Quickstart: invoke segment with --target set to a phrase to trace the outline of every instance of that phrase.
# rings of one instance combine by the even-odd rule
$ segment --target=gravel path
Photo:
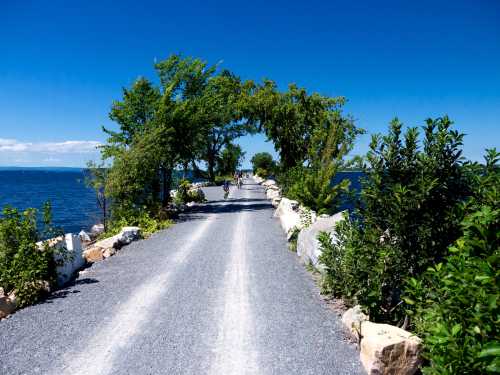
[[[0,374],[102,375],[107,374],[211,374],[215,375],[274,374],[363,374],[356,349],[342,338],[340,322],[321,299],[312,279],[293,253],[287,250],[286,239],[260,186],[247,181],[241,190],[233,189],[229,200],[223,201],[221,188],[207,188],[206,193],[211,202],[196,209],[171,228],[157,233],[148,239],[131,244],[114,256],[94,265],[71,286],[59,291],[42,303],[21,310],[0,323]]]

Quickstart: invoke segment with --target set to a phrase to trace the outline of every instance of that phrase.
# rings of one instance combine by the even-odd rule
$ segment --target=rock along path
[[[293,253],[287,250],[286,240],[261,187],[248,180],[241,190],[233,188],[229,200],[223,201],[221,188],[207,188],[206,193],[211,202],[189,213],[180,223],[149,238],[129,245],[113,257],[94,265],[71,286],[57,292],[46,301],[19,311],[0,323],[0,374],[106,375],[111,374],[207,374],[213,375],[276,374],[362,374],[358,353],[353,345],[344,341],[339,320],[323,302],[310,276]]]

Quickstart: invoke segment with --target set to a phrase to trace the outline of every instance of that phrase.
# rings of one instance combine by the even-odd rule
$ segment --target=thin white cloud
[[[9,153],[30,152],[52,154],[84,154],[97,152],[95,148],[102,144],[97,141],[74,141],[52,142],[21,142],[14,139],[6,139],[0,138],[0,152]]]

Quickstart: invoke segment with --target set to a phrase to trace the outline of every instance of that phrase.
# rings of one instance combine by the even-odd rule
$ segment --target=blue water
[[[0,209],[7,205],[22,210],[32,207],[41,210],[46,201],[50,200],[53,212],[53,223],[56,227],[61,228],[66,232],[78,233],[81,229],[88,229],[95,223],[101,221],[94,191],[85,186],[83,172],[79,170],[42,170],[38,169],[32,170],[28,169],[18,170],[13,170],[0,170]]]
[[[355,172],[347,171],[345,172],[340,172],[336,174],[332,182],[334,184],[338,183],[344,179],[348,179],[351,183],[349,188],[354,191],[356,196],[358,195],[361,189],[361,179],[363,176],[363,172]],[[348,210],[352,212],[355,206],[353,197],[343,197],[343,198],[338,209],[340,211],[344,210]]]
[[[98,208],[94,191],[85,186],[83,170],[53,170],[31,169],[20,169],[4,170],[0,169],[0,209],[7,205],[23,210],[32,207],[41,210],[46,201],[50,200],[53,211],[53,223],[56,227],[61,228],[67,233],[76,233],[83,229],[87,230],[94,224],[100,221],[100,212]],[[351,188],[359,192],[360,186],[359,180],[362,174],[358,172],[342,172],[335,175],[334,184],[345,178],[351,180]],[[346,200],[339,209],[352,209],[352,202]]]

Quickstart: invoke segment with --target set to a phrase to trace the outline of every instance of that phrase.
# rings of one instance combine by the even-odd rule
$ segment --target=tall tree
[[[273,141],[274,145],[280,156],[281,167],[285,170],[301,165],[308,160],[311,141],[313,135],[317,128],[324,125],[325,114],[329,113],[338,112],[345,101],[342,97],[335,98],[325,97],[315,93],[309,95],[306,90],[293,84],[289,85],[288,91],[283,93],[279,92],[275,83],[266,79],[261,85],[255,85],[251,88],[253,94],[245,107],[245,117],[259,129],[264,131],[268,138]]]
[[[243,117],[243,113],[240,108],[240,104],[242,99],[242,84],[240,79],[228,71],[222,71],[219,75],[212,77],[204,91],[203,96],[200,100],[200,116],[206,124],[206,136],[205,149],[203,154],[203,158],[207,164],[208,176],[211,182],[215,181],[215,170],[217,159],[223,147],[229,144],[235,139],[245,134],[251,130],[248,124]]]
[[[242,149],[240,145],[228,143],[222,151],[217,161],[217,172],[221,175],[228,175],[233,173],[240,167],[245,154]]]
[[[103,154],[104,158],[112,157],[132,144],[135,136],[143,134],[154,118],[161,96],[160,90],[153,86],[151,82],[144,78],[138,78],[133,84],[130,89],[124,88],[122,101],[114,101],[109,115],[110,119],[117,123],[119,127],[119,131],[114,131],[103,127],[104,132],[109,135],[108,144],[103,146]]]

